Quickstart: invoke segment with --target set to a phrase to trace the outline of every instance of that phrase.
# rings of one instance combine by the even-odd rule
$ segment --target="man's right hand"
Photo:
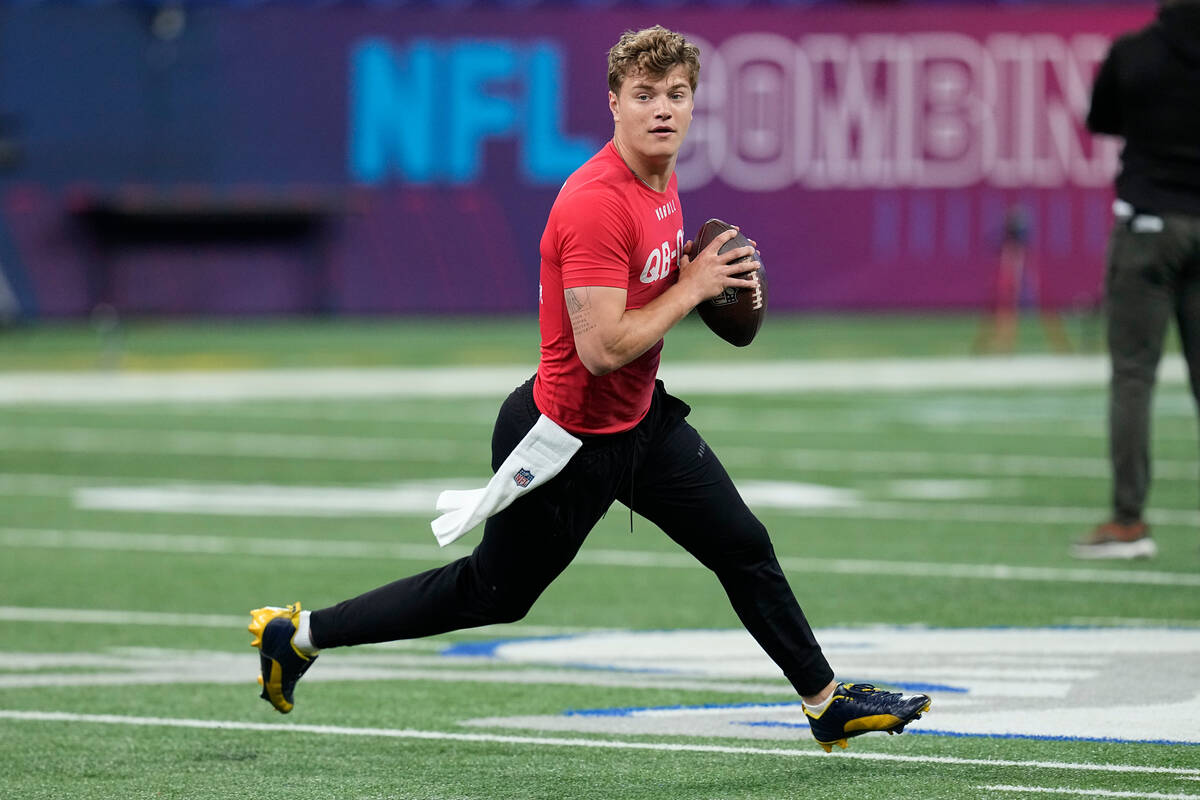
[[[685,244],[680,263],[678,283],[694,298],[693,306],[720,294],[728,287],[745,288],[754,288],[756,280],[733,277],[747,271],[747,265],[732,263],[738,260],[753,255],[756,249],[752,240],[750,245],[731,249],[724,253],[718,251],[739,233],[736,227],[721,233],[701,252],[693,256],[695,242],[690,240]]]

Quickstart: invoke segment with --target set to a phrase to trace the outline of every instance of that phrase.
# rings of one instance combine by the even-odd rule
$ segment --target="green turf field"
[[[786,684],[743,636],[715,581],[647,522],[614,507],[567,571],[522,623],[382,646],[326,652],[297,690],[297,710],[283,717],[257,698],[257,657],[245,628],[248,608],[299,600],[312,609],[465,554],[479,532],[442,551],[428,530],[437,489],[487,478],[489,428],[508,376],[533,371],[537,332],[529,319],[250,323],[208,322],[30,327],[0,332],[0,797],[26,798],[655,799],[1106,797],[1200,799],[1200,524],[1195,409],[1176,368],[1156,393],[1152,511],[1158,558],[1136,563],[1075,562],[1067,544],[1105,516],[1108,489],[1103,378],[1086,378],[1101,360],[1094,320],[1068,321],[1077,354],[1050,357],[1036,322],[1024,323],[1017,357],[968,357],[978,320],[966,317],[776,317],[747,351],[732,350],[690,320],[669,336],[666,355],[700,428],[772,533],[781,562],[841,677],[930,691],[934,709],[902,736],[865,735],[827,756],[809,737]],[[107,390],[129,378],[150,377],[116,398]],[[750,377],[767,387],[740,393],[731,384]],[[899,382],[883,389],[875,379],[894,370]]]

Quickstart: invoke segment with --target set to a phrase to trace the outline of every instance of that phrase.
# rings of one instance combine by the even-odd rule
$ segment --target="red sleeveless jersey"
[[[648,411],[659,363],[662,339],[631,363],[600,377],[590,374],[576,353],[572,328],[563,294],[565,289],[598,286],[626,289],[626,309],[642,308],[676,281],[684,237],[676,178],[673,174],[664,193],[654,191],[633,174],[610,142],[566,180],[552,208],[540,244],[540,313],[541,353],[533,393],[538,409],[568,431],[591,434],[620,432],[634,427]]]

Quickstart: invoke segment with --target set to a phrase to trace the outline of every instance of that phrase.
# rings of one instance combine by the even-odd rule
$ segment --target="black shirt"
[[[1200,2],[1185,2],[1161,7],[1156,20],[1145,28],[1116,39],[1095,79],[1087,125],[1091,132],[1122,136],[1126,141],[1121,155],[1122,169],[1116,180],[1117,195],[1139,209],[1150,212],[1200,214]]]

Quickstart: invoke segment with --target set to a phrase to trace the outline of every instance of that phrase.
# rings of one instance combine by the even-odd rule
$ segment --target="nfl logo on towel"
[[[529,486],[529,485],[535,477],[533,473],[526,469],[520,469],[514,474],[513,479],[516,485],[523,488]]]

